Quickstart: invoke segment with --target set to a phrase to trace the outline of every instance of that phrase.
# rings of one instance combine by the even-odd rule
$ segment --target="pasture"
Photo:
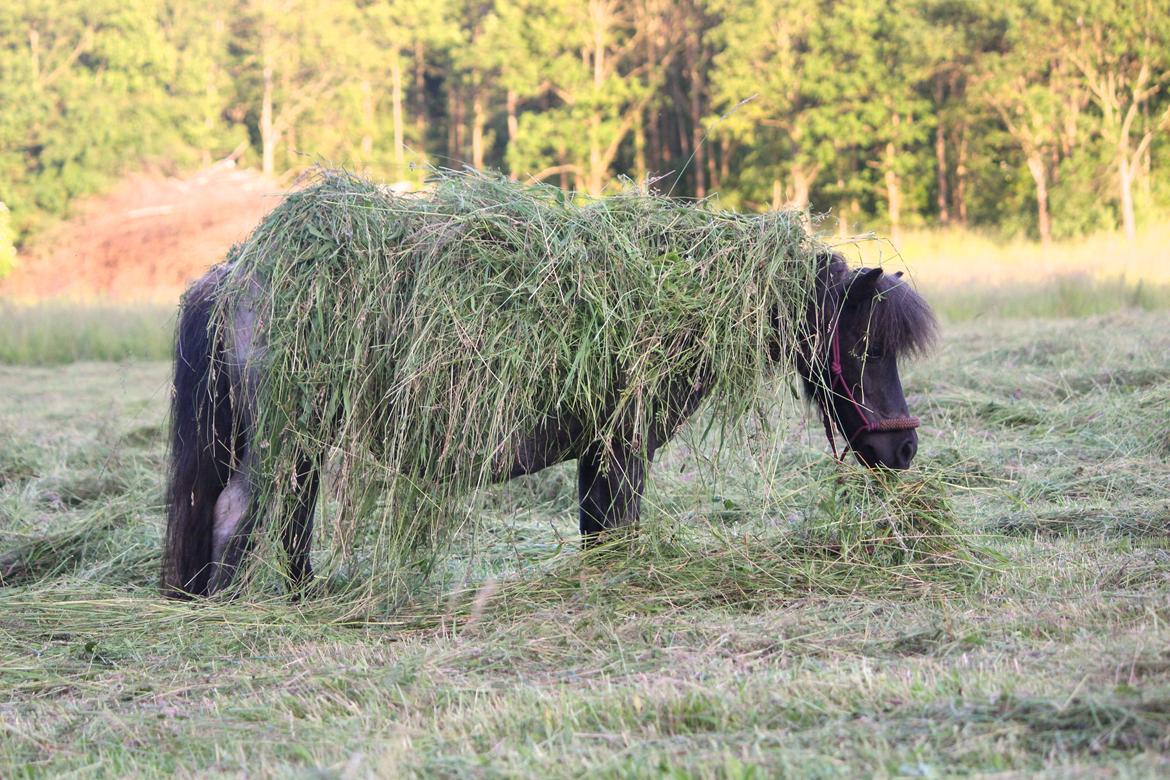
[[[87,352],[60,347],[61,360],[21,360],[13,339],[0,371],[0,777],[208,776],[755,777],[941,776],[954,774],[1155,777],[1170,769],[1170,312],[1118,281],[1105,312],[1053,310],[1088,316],[1011,319],[944,310],[944,339],[932,358],[907,366],[903,375],[911,408],[923,418],[920,455],[900,494],[948,501],[956,524],[933,529],[956,554],[949,562],[890,554],[889,535],[907,531],[890,520],[880,541],[848,530],[863,523],[868,478],[828,457],[818,420],[779,386],[768,412],[774,425],[721,447],[683,436],[652,472],[643,533],[623,547],[583,556],[577,546],[573,472],[563,465],[491,491],[480,527],[463,533],[444,568],[405,608],[352,608],[323,594],[295,604],[276,592],[227,603],[167,603],[157,593],[168,363],[100,353],[103,362],[67,360]],[[124,329],[158,314],[130,312]],[[8,310],[7,324],[38,314]]]

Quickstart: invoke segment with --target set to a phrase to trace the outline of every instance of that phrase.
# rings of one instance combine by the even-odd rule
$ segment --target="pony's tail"
[[[174,375],[170,420],[171,434],[167,492],[167,523],[161,579],[162,594],[175,599],[207,594],[211,563],[215,504],[230,475],[234,437],[231,395],[225,370],[217,370],[218,341],[209,329],[219,273],[213,272],[192,286],[184,297],[176,327]]]

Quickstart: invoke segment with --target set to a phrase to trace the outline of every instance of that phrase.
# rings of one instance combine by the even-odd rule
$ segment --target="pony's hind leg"
[[[290,510],[282,527],[282,540],[288,559],[288,570],[291,590],[295,593],[301,592],[312,578],[310,554],[313,529],[313,516],[316,506],[320,480],[318,467],[309,457],[299,458]]]
[[[244,556],[251,548],[258,518],[258,503],[278,504],[281,523],[281,539],[288,558],[290,589],[297,593],[313,577],[309,555],[312,535],[312,517],[316,504],[319,486],[319,471],[314,462],[306,457],[298,457],[292,491],[276,501],[264,500],[257,502],[251,477],[254,470],[254,461],[246,457],[242,468],[234,472],[216,502],[212,545],[213,569],[207,590],[213,593],[230,585]]]
[[[249,549],[255,524],[251,481],[249,477],[250,468],[246,467],[234,471],[215,503],[212,542],[212,569],[208,584],[208,593],[212,594],[228,586],[234,578],[244,553]]]

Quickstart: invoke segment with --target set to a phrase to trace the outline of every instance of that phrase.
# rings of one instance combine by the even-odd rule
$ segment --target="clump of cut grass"
[[[880,566],[949,566],[973,561],[975,549],[964,535],[952,506],[947,486],[938,475],[927,472],[907,476],[888,470],[864,470],[846,464],[823,490],[811,520],[803,530],[804,543],[845,559]]]
[[[342,562],[357,546],[370,550],[363,569],[391,573],[376,588],[385,593],[430,570],[445,539],[476,515],[469,491],[499,479],[522,454],[519,447],[542,426],[575,425],[572,444],[648,458],[648,444],[692,388],[705,387],[716,430],[731,431],[753,409],[760,380],[766,373],[794,374],[792,357],[775,362],[775,353],[793,353],[813,300],[817,247],[794,212],[742,216],[633,189],[605,199],[572,202],[558,187],[524,185],[483,174],[436,171],[433,190],[423,196],[401,196],[352,175],[323,171],[311,185],[290,195],[232,255],[212,325],[230,346],[232,320],[243,309],[255,309],[265,345],[253,439],[258,448],[262,507],[287,502],[299,458],[333,462],[330,558]]]
[[[0,550],[0,587],[46,578],[73,569],[80,561],[110,557],[111,539],[121,528],[130,524],[135,518],[126,501],[119,501],[88,514],[64,528],[19,539],[12,538],[16,534],[5,534],[3,539],[4,549]],[[137,558],[152,559],[153,551],[138,549],[132,551]]]

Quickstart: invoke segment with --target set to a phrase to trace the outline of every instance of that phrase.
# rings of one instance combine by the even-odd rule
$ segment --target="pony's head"
[[[938,325],[930,308],[899,273],[887,275],[880,269],[850,269],[841,255],[824,255],[818,270],[816,298],[809,312],[809,338],[802,340],[800,368],[807,394],[822,414],[827,436],[836,453],[834,427],[846,440],[845,451],[852,449],[857,460],[867,467],[908,468],[917,451],[917,419],[909,413],[897,366],[899,356],[923,353],[934,340]]]

